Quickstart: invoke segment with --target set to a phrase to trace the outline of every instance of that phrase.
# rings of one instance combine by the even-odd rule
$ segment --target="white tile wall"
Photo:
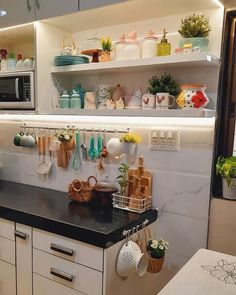
[[[214,119],[207,124],[202,124],[198,121],[197,126],[193,123],[184,126],[176,119],[175,127],[179,127],[181,136],[179,152],[154,152],[149,151],[148,144],[149,133],[151,128],[155,128],[155,125],[135,130],[142,134],[143,141],[138,148],[138,154],[144,156],[146,168],[153,171],[153,204],[160,209],[159,216],[159,223],[158,236],[164,238],[170,242],[170,247],[166,262],[166,267],[173,273],[177,271],[199,248],[206,247],[207,234],[211,168],[214,126]],[[83,163],[83,171],[77,172],[72,171],[71,167],[65,170],[54,167],[53,174],[50,178],[41,178],[37,175],[36,170],[38,159],[37,151],[28,150],[24,148],[14,147],[12,143],[13,136],[19,131],[19,123],[5,123],[1,122],[0,129],[0,178],[64,191],[66,191],[69,183],[76,178],[85,178],[92,174],[101,179],[108,174],[111,180],[115,178],[117,174],[117,165],[113,163],[106,166],[106,173],[100,174],[95,168],[96,164],[91,162]]]

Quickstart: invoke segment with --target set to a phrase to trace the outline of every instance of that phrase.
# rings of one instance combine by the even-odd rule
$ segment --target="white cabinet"
[[[35,20],[34,0],[1,0],[0,3],[0,9],[6,11],[6,16],[0,17],[0,28],[12,26],[31,22]]]
[[[16,295],[16,283],[15,266],[0,260],[0,294],[3,295]]]
[[[32,229],[31,227],[19,224],[16,224],[16,229],[15,233],[16,237],[16,267],[17,287],[17,295],[32,295]]]
[[[106,5],[110,5],[126,1],[128,0],[97,0],[79,0],[79,10],[85,10],[95,8],[101,7]]]
[[[44,19],[48,18],[67,14],[75,12],[77,12],[79,8],[78,1],[80,0],[35,0],[36,18],[36,20]]]

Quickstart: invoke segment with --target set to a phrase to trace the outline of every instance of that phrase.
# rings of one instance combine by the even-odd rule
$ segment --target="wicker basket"
[[[69,198],[75,201],[82,203],[86,203],[91,201],[93,196],[93,194],[92,192],[94,187],[97,183],[97,179],[93,176],[91,176],[86,180],[88,181],[82,181],[78,179],[73,181],[69,186],[68,189],[69,194]],[[95,182],[95,184],[93,185],[89,182],[93,179]]]
[[[152,258],[149,254],[149,262],[147,271],[151,273],[157,273],[162,270],[163,265],[165,257],[164,255],[163,257],[158,259],[154,258]]]

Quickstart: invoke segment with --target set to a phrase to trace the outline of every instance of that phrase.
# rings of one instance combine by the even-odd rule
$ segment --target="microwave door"
[[[23,100],[23,96],[22,89],[23,80],[22,77],[0,77],[0,102],[18,102]]]

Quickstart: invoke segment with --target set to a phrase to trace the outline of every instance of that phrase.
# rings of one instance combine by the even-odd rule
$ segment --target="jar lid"
[[[145,38],[144,36],[144,39],[155,40],[159,39],[155,36],[155,34],[151,29],[146,36]]]

